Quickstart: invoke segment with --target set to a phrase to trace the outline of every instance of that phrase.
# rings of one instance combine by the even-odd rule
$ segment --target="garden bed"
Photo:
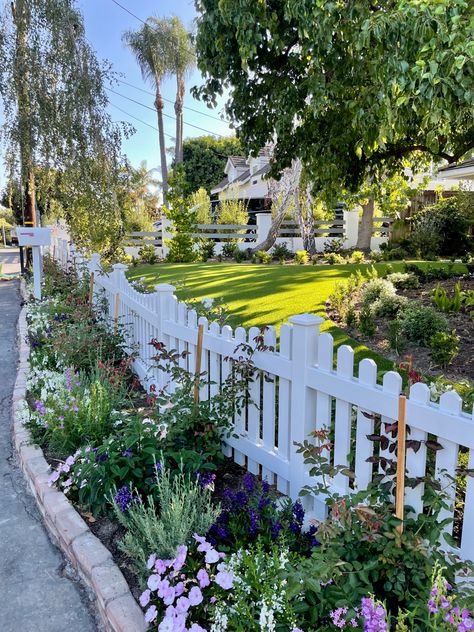
[[[474,275],[468,274],[444,279],[422,281],[417,288],[397,288],[396,294],[410,302],[434,310],[447,321],[447,332],[454,332],[459,336],[458,351],[450,363],[443,366],[433,360],[432,349],[424,344],[418,344],[402,333],[398,350],[391,342],[390,326],[396,315],[394,314],[380,316],[375,313],[373,317],[374,330],[367,333],[360,327],[360,316],[363,310],[362,298],[364,286],[356,290],[350,299],[351,307],[354,311],[354,318],[344,316],[344,309],[340,310],[329,299],[326,304],[326,315],[339,325],[347,334],[373,351],[391,360],[396,364],[407,365],[407,357],[410,368],[424,375],[441,378],[454,383],[474,380],[474,355],[472,351],[472,341],[474,337],[474,311],[472,307],[461,306],[458,312],[444,312],[438,309],[433,300],[433,293],[439,287],[451,298],[454,294],[456,284],[460,284],[462,293],[474,292]]]
[[[446,627],[437,613],[427,608],[432,582],[439,587],[438,606],[442,597],[463,605],[472,605],[472,598],[448,588],[444,578],[453,584],[456,573],[469,565],[443,553],[438,515],[442,508],[441,495],[422,516],[405,519],[403,534],[392,503],[394,479],[388,472],[384,483],[342,498],[331,494],[324,480],[351,473],[330,463],[331,447],[328,429],[319,430],[300,448],[314,478],[311,494],[328,493],[329,518],[319,523],[308,523],[302,501],[292,501],[276,493],[259,475],[252,475],[222,455],[222,437],[233,430],[233,416],[247,405],[253,372],[252,350],[235,362],[219,392],[206,402],[194,400],[195,377],[180,366],[180,356],[166,349],[159,340],[151,339],[155,362],[173,376],[174,389],[158,391],[152,384],[146,394],[131,373],[131,359],[125,355],[122,332],[111,333],[99,310],[93,311],[88,303],[89,284],[47,264],[46,301],[28,305],[29,337],[31,346],[28,407],[22,408],[23,421],[56,469],[49,475],[49,489],[41,471],[43,494],[67,495],[85,520],[73,519],[82,536],[91,531],[101,539],[121,568],[152,630],[182,632],[256,631],[309,632],[346,628],[382,630],[406,613],[410,631],[455,629],[454,624]],[[453,622],[468,617],[452,610]],[[208,376],[202,375],[200,385],[209,388]]]

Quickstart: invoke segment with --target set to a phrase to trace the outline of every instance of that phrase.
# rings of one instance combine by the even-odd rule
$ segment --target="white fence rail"
[[[208,239],[213,241],[216,255],[221,253],[225,244],[234,241],[239,248],[244,250],[260,243],[266,239],[272,223],[272,217],[270,213],[261,213],[256,215],[256,225],[224,224],[197,224],[195,232],[189,234],[196,239]],[[345,248],[354,248],[357,243],[359,227],[359,216],[357,212],[345,211],[343,219],[327,221],[315,221],[314,231],[316,250],[320,252],[324,251],[326,244],[334,240],[343,240]],[[170,232],[170,222],[164,217],[160,229],[154,232],[140,232],[132,233],[124,238],[123,244],[128,254],[136,255],[140,246],[147,244],[154,244],[160,256],[165,257],[168,251],[166,243],[172,236]],[[298,223],[294,221],[285,220],[280,229],[276,240],[277,244],[286,243],[291,251],[295,252],[303,249],[303,241]],[[371,249],[378,249],[381,243],[388,241],[390,218],[375,218]]]
[[[263,405],[252,405],[234,420],[237,437],[226,440],[225,453],[253,473],[260,475],[295,500],[303,486],[311,482],[307,469],[294,444],[306,440],[313,431],[327,427],[334,435],[333,464],[345,464],[354,469],[356,487],[363,490],[371,480],[376,466],[366,460],[374,454],[374,443],[367,438],[373,431],[374,422],[366,413],[378,415],[385,424],[397,420],[399,395],[402,387],[402,377],[396,372],[386,372],[380,384],[377,379],[377,366],[372,359],[363,359],[356,369],[354,365],[354,351],[348,346],[341,346],[334,355],[334,340],[330,334],[319,332],[324,319],[308,313],[291,317],[288,324],[282,325],[278,342],[275,327],[267,327],[264,344],[275,347],[276,351],[256,351],[254,361],[258,373],[251,392],[252,400]],[[99,255],[93,255],[87,267],[95,275],[95,296],[106,294],[111,322],[115,314],[115,296],[119,295],[119,319],[125,330],[129,346],[140,353],[134,368],[146,388],[153,384],[163,388],[168,377],[152,366],[150,339],[155,338],[170,348],[190,352],[181,365],[194,372],[198,324],[204,325],[202,368],[218,386],[229,372],[229,363],[223,359],[232,355],[239,344],[245,342],[252,345],[260,330],[254,327],[248,330],[210,323],[177,299],[172,285],[158,284],[152,294],[141,294],[132,287],[125,276],[126,266],[117,263],[109,275],[102,272]],[[410,477],[424,476],[430,470],[440,482],[448,484],[451,476],[455,479],[460,449],[469,454],[469,468],[474,468],[474,415],[463,412],[461,398],[454,392],[443,393],[439,405],[431,402],[427,385],[419,383],[412,386],[407,403],[407,423],[411,430],[410,438],[424,441],[429,437],[438,440],[444,447],[429,458],[424,444],[416,454],[411,448],[407,453],[407,470]],[[474,478],[467,477],[466,491],[460,494],[464,501],[464,517],[460,526],[461,556],[474,560]],[[57,258],[65,266],[73,258],[77,269],[84,260],[61,241],[54,249]],[[422,485],[406,491],[406,503],[418,513],[423,512]],[[314,517],[323,517],[326,507],[320,499],[304,497],[306,508]],[[330,484],[334,491],[347,494],[352,488],[349,479],[340,474]],[[441,517],[454,517],[454,501],[457,490],[452,485],[449,490],[451,504]]]

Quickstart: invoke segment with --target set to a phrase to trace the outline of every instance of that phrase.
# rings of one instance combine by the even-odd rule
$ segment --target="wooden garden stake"
[[[397,451],[397,475],[396,488],[396,517],[402,521],[404,520],[404,506],[405,484],[406,443],[406,396],[402,395],[399,398],[398,418]],[[403,532],[403,522],[397,528],[400,534]]]
[[[198,327],[198,333],[196,355],[195,375],[194,392],[194,404],[199,404],[199,378],[201,370],[203,339],[204,326],[201,323]]]
[[[90,310],[92,313],[93,304],[93,300],[94,280],[94,272],[91,272],[90,276],[90,280],[89,299],[89,304]]]
[[[117,335],[118,329],[119,310],[120,300],[120,296],[118,292],[117,292],[115,296],[115,314],[114,335]]]

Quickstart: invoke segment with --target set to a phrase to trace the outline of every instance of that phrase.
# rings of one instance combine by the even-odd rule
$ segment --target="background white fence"
[[[278,341],[275,327],[267,327],[264,344],[275,347],[275,351],[257,351],[253,358],[259,373],[251,388],[251,399],[263,405],[250,405],[234,421],[237,438],[228,438],[224,449],[226,454],[253,473],[260,475],[295,500],[302,487],[311,482],[301,454],[297,453],[294,443],[308,439],[311,432],[327,426],[334,434],[333,462],[354,468],[356,488],[364,489],[373,477],[375,465],[367,461],[374,453],[374,443],[367,438],[373,431],[374,422],[363,413],[375,413],[385,423],[396,421],[398,413],[398,400],[402,387],[402,377],[396,372],[386,372],[381,383],[377,382],[377,367],[373,360],[365,359],[355,368],[353,350],[348,346],[341,346],[334,355],[334,340],[330,334],[319,332],[324,319],[309,313],[292,316],[281,328]],[[214,393],[231,369],[223,357],[233,356],[236,346],[244,342],[254,345],[260,330],[254,327],[248,330],[210,323],[177,299],[172,285],[158,284],[152,294],[141,294],[132,287],[125,276],[126,266],[117,263],[109,275],[102,271],[98,254],[85,264],[95,277],[95,297],[106,296],[111,322],[115,315],[116,296],[119,297],[119,319],[125,330],[129,346],[140,353],[134,367],[145,387],[166,385],[167,376],[152,367],[151,358],[155,350],[148,344],[153,337],[165,343],[166,347],[190,352],[181,362],[184,367],[194,372],[198,323],[204,324],[202,368],[216,384],[210,388]],[[410,477],[424,476],[430,469],[448,490],[451,505],[440,518],[453,517],[456,492],[448,477],[455,477],[460,450],[469,453],[469,468],[474,468],[474,415],[463,412],[461,398],[454,392],[445,393],[438,404],[430,402],[430,391],[424,383],[412,386],[407,403],[407,423],[411,430],[409,438],[424,441],[430,438],[438,440],[443,447],[430,460],[424,443],[416,454],[411,448],[407,452],[407,470]],[[461,556],[474,560],[474,478],[468,477],[465,491],[457,498],[464,501],[464,517],[461,524]],[[77,270],[84,261],[63,239],[54,246],[55,255],[65,267],[74,261]],[[406,503],[418,513],[423,511],[423,485],[406,491]],[[326,505],[319,499],[306,497],[304,503],[311,516],[324,517]],[[332,489],[343,494],[353,489],[348,478],[338,474],[331,482]],[[201,397],[208,397],[204,388]]]
[[[190,235],[196,239],[208,239],[213,241],[216,255],[220,254],[225,244],[237,240],[237,246],[243,250],[253,247],[266,239],[272,223],[272,217],[270,213],[258,213],[256,217],[256,225],[216,224],[196,224],[196,231]],[[323,252],[326,243],[335,240],[342,240],[345,248],[349,249],[355,247],[357,243],[359,227],[359,212],[343,211],[343,219],[336,219],[329,221],[316,221],[314,227],[315,244],[317,252]],[[134,232],[124,238],[123,244],[128,254],[136,256],[140,247],[144,245],[154,245],[159,256],[165,257],[168,251],[166,240],[172,237],[169,220],[164,217],[160,229],[153,232]],[[277,245],[285,242],[292,253],[303,249],[303,241],[298,224],[294,221],[284,220],[276,240]],[[374,219],[373,235],[371,239],[371,249],[378,250],[381,244],[387,241],[392,219],[383,217]]]

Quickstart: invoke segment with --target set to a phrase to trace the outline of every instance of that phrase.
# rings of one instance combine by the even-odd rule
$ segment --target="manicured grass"
[[[324,305],[336,283],[348,277],[357,269],[364,271],[371,266],[364,264],[302,266],[292,265],[269,265],[214,263],[166,264],[144,265],[131,268],[127,274],[130,280],[141,278],[150,288],[159,283],[170,283],[178,286],[177,296],[185,301],[188,296],[198,299],[223,297],[232,315],[230,323],[234,327],[240,325],[247,327],[274,324],[277,328],[292,315],[308,312],[324,316]],[[351,339],[330,321],[322,326],[322,331],[328,331],[334,336],[336,345],[349,344],[354,348],[357,362],[366,357],[373,357],[383,372],[393,368],[393,363],[368,350],[365,346]],[[400,271],[404,268],[402,262],[392,262],[393,271]],[[373,266],[381,273],[388,264],[380,263]],[[423,262],[421,266],[446,264],[430,264]]]

